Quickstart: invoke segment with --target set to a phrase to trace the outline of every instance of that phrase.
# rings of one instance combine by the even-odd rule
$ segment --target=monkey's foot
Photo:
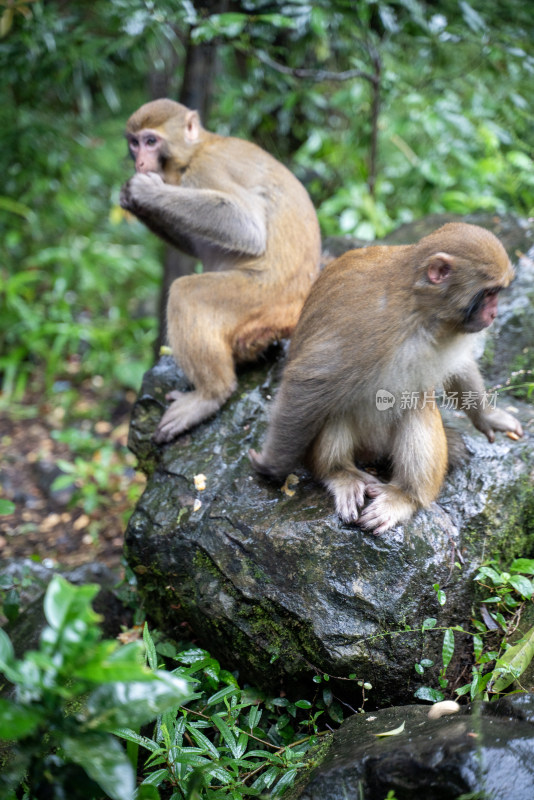
[[[418,505],[399,489],[389,484],[369,484],[366,488],[366,494],[373,499],[360,515],[359,525],[366,530],[373,530],[375,534],[383,533],[399,523],[410,519]]]
[[[359,517],[359,512],[365,501],[366,486],[379,482],[377,478],[360,470],[356,471],[344,471],[323,480],[324,484],[334,496],[336,511],[340,517],[345,522],[356,522]]]
[[[519,421],[511,414],[499,408],[487,409],[481,414],[480,419],[475,422],[476,427],[485,434],[490,442],[495,441],[495,431],[509,432],[514,434],[519,437],[523,437],[523,430]]]
[[[251,448],[248,452],[249,459],[252,465],[256,471],[260,474],[267,476],[272,477],[272,473],[264,459],[262,453],[258,453],[258,452]]]
[[[198,391],[185,392],[173,391],[166,396],[174,401],[165,412],[153,436],[153,440],[159,444],[171,441],[175,437],[198,424],[216,412],[221,404],[217,399],[203,397]]]

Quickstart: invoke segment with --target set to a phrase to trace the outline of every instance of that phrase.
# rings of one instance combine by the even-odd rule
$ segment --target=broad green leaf
[[[253,705],[250,709],[247,722],[248,727],[252,730],[257,726],[262,715],[262,709],[257,705]]]
[[[519,572],[534,575],[534,559],[520,558],[514,560],[510,566],[510,572]]]
[[[486,30],[486,24],[484,18],[468,3],[464,0],[460,0],[459,5],[462,11],[463,17],[469,28],[475,33],[479,33]]]
[[[15,704],[4,698],[0,698],[0,740],[8,741],[20,739],[34,731],[43,719],[43,713],[28,707],[24,708]]]
[[[503,581],[501,573],[497,572],[497,571],[490,567],[481,567],[475,577],[475,580],[480,580],[485,577],[490,579],[495,586],[502,585]]]
[[[252,787],[256,789],[268,788],[272,785],[274,781],[281,771],[279,767],[274,766],[270,767],[263,773],[253,782]]]
[[[191,737],[200,748],[206,753],[210,753],[217,761],[220,756],[219,752],[215,746],[203,733],[193,726],[186,723],[186,727]]]
[[[177,751],[173,752],[173,765],[180,764],[196,767],[204,767],[213,764],[210,760],[194,752],[194,748],[184,748]]]
[[[238,737],[235,758],[240,758],[245,752],[247,748],[249,737],[245,732],[241,732]]]
[[[55,492],[71,486],[73,485],[73,479],[71,475],[59,475],[53,482],[51,486],[51,490]]]
[[[191,648],[191,649],[181,652],[177,656],[177,660],[185,664],[193,664],[198,661],[202,660],[206,658],[210,658],[210,655],[207,651],[200,648]]]
[[[165,780],[171,777],[168,769],[164,768],[150,773],[142,782],[141,786],[149,785],[158,786]],[[137,795],[135,799],[137,800]]]
[[[271,792],[271,797],[276,797],[281,795],[286,789],[292,785],[297,774],[297,769],[289,769],[277,782],[273,788]]]
[[[420,687],[414,692],[414,696],[419,699],[432,702],[433,703],[440,701],[444,699],[444,694],[440,691],[436,689],[429,687]]]
[[[157,670],[158,664],[157,655],[153,640],[150,634],[146,621],[143,628],[143,641],[145,645],[146,651],[146,655],[149,667],[153,670]]]
[[[140,681],[152,681],[154,678],[153,673],[144,665],[144,648],[142,643],[136,640],[120,647],[116,641],[108,640],[93,645],[87,661],[75,667],[72,672],[77,676],[85,678],[94,683]]]
[[[0,628],[0,670],[3,670],[5,665],[12,665],[15,660],[13,646],[9,637],[4,630]]]
[[[443,669],[446,670],[451,660],[454,653],[455,642],[454,639],[454,633],[450,628],[445,631],[443,642],[442,651]]]
[[[434,628],[437,624],[437,620],[434,618],[427,618],[423,621],[422,626],[422,631],[430,630]]]
[[[9,515],[14,512],[16,507],[14,503],[4,498],[0,498],[0,515]]]
[[[206,705],[209,706],[216,704],[226,697],[231,696],[229,695],[239,694],[239,690],[238,690],[233,686],[229,686],[224,688],[217,692],[209,698]]]
[[[77,624],[72,631],[78,640],[83,636],[86,630],[80,627],[80,621],[97,624],[99,617],[90,606],[91,602],[99,590],[98,586],[94,584],[88,584],[81,586],[75,586],[57,574],[48,585],[44,600],[44,610],[47,621],[53,630],[58,631],[70,621],[76,620]]]
[[[531,598],[534,592],[534,585],[532,581],[528,578],[522,575],[514,575],[509,578],[509,582],[517,592],[527,599]]]
[[[498,658],[497,665],[493,671],[493,675],[498,675],[492,687],[493,692],[500,692],[507,688],[512,682],[524,672],[534,657],[534,625],[518,643],[507,650],[499,660]]]
[[[67,737],[62,740],[62,746],[68,759],[80,765],[95,782],[114,800],[132,800],[135,788],[135,778],[134,773],[126,754],[119,742],[110,735],[94,733],[74,738]]]
[[[134,800],[160,800],[160,795],[156,787],[158,784],[153,785],[143,782],[137,789],[134,795]],[[169,775],[167,769],[162,771]]]
[[[470,696],[473,701],[478,695],[483,695],[486,689],[487,685],[492,677],[493,672],[489,672],[483,675],[477,671],[474,675],[470,687]]]
[[[191,695],[187,682],[168,673],[155,671],[153,680],[146,681],[117,682],[101,685],[88,697],[87,710],[90,716],[89,723],[91,727],[107,730],[118,727],[130,727],[137,728],[141,725],[152,720],[163,712],[179,706],[190,699]]]
[[[147,737],[143,736],[128,728],[116,728],[109,731],[114,735],[125,740],[139,745],[152,752],[156,752],[161,749],[157,743]]]
[[[221,716],[217,714],[211,718],[219,730],[225,743],[230,749],[234,758],[239,757],[237,744],[235,736]]]

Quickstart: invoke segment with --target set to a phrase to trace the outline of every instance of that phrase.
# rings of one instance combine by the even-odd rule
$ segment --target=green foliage
[[[449,0],[439,5],[368,0],[355,4],[340,0],[259,4],[243,0],[230,13],[209,14],[194,3],[165,0],[157,4],[119,0],[64,4],[52,2],[19,3],[17,12],[5,11],[0,62],[2,81],[0,171],[4,178],[0,207],[0,227],[5,253],[0,270],[0,353],[4,398],[21,397],[27,387],[50,392],[60,379],[78,384],[89,376],[102,376],[104,391],[119,387],[138,388],[142,371],[149,365],[157,324],[154,311],[160,273],[158,241],[137,223],[128,223],[117,206],[118,188],[128,174],[122,130],[125,115],[145,98],[146,76],[175,75],[168,92],[177,97],[189,30],[194,42],[216,44],[222,67],[216,74],[211,128],[255,139],[296,171],[311,191],[325,234],[350,233],[370,240],[401,223],[435,211],[514,210],[525,215],[534,209],[534,165],[528,139],[534,120],[528,99],[534,64],[531,35],[532,13],[525,5],[504,16],[493,6]],[[373,89],[379,89],[379,118],[373,119]]]
[[[454,690],[458,697],[469,695],[470,699],[491,699],[504,691],[525,672],[534,657],[534,627],[530,628],[519,640],[512,644],[510,641],[518,627],[525,604],[531,602],[534,596],[534,559],[518,558],[511,563],[507,571],[501,569],[495,560],[481,566],[475,578],[484,593],[481,603],[481,619],[474,618],[472,622],[474,630],[469,632],[460,626],[445,628],[438,627],[434,619],[424,620],[423,629],[443,632],[442,663],[438,678],[441,689],[424,686],[417,689],[414,695],[419,699],[434,702],[444,699],[443,689],[448,685],[446,673],[455,652],[455,633],[470,635],[473,643],[473,653],[472,676],[470,682]],[[415,665],[415,671],[420,675],[424,675],[424,670],[434,665],[431,660],[424,659]]]
[[[170,642],[155,644],[145,627],[144,637],[150,667],[155,670],[162,655],[178,664],[173,674],[195,683],[195,698],[185,706],[167,711],[159,717],[152,735],[141,735],[133,729],[121,728],[114,732],[133,746],[149,753],[143,765],[145,777],[140,788],[152,786],[171,794],[174,799],[195,797],[199,800],[240,800],[245,797],[262,796],[269,790],[269,797],[278,797],[292,784],[299,771],[311,763],[304,757],[317,743],[322,734],[317,727],[317,719],[325,710],[324,702],[318,701],[314,714],[309,700],[290,701],[285,697],[267,698],[255,690],[240,688],[233,674],[221,668],[218,661],[202,648],[192,648],[177,652]],[[136,762],[139,755],[136,748],[133,752]]]
[[[13,622],[19,616],[21,604],[21,594],[35,582],[42,586],[42,582],[33,576],[31,570],[27,565],[22,565],[19,575],[9,574],[0,574],[0,617],[4,617],[9,622]]]
[[[71,501],[73,505],[81,506],[86,514],[90,514],[97,509],[111,505],[113,493],[121,490],[126,491],[132,508],[140,495],[143,483],[132,479],[135,459],[125,446],[95,436],[92,432],[71,428],[52,434],[53,438],[69,444],[73,460],[58,459],[56,463],[63,473],[54,480],[51,488],[55,491],[74,486],[74,493]]]
[[[103,790],[112,800],[132,800],[136,777],[123,748],[110,732],[119,725],[139,726],[191,697],[186,679],[160,670],[148,670],[144,665],[143,644],[136,642],[120,647],[116,641],[100,639],[99,618],[91,608],[91,601],[99,588],[93,585],[75,587],[57,575],[50,583],[45,596],[44,609],[48,625],[42,632],[39,650],[25,652],[23,659],[16,659],[8,636],[0,629],[0,670],[14,687],[13,699],[0,698],[0,740],[10,743],[6,766],[0,777],[2,796],[14,800],[17,785],[23,787],[27,800],[42,798],[98,798]]]
[[[111,137],[120,142],[120,126],[102,125],[103,139],[79,141],[76,122],[72,119],[70,132],[65,116],[56,137],[62,140],[61,164],[56,164],[56,152],[44,152],[35,181],[28,181],[27,165],[21,164],[6,181],[6,189],[16,195],[30,211],[26,218],[0,211],[0,229],[4,223],[5,256],[0,272],[0,293],[4,310],[0,327],[0,369],[4,374],[3,395],[21,397],[30,379],[43,374],[45,386],[50,391],[58,380],[80,383],[88,377],[101,376],[104,382],[138,389],[141,376],[150,363],[152,343],[157,330],[155,317],[142,309],[148,300],[153,307],[160,271],[153,248],[141,246],[142,233],[139,225],[118,224],[111,215],[118,187],[112,182],[120,180],[116,171],[110,176],[110,165],[118,160],[116,145],[106,150],[105,141]]]

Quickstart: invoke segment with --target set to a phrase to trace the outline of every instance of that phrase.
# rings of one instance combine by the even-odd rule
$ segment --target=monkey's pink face
[[[475,295],[465,312],[464,321],[464,327],[467,332],[477,332],[491,325],[497,317],[498,309],[498,294],[502,287],[495,287],[488,289],[482,290]]]
[[[157,131],[145,129],[135,134],[127,134],[128,145],[130,154],[134,160],[136,172],[144,173],[151,172],[162,173],[161,153],[163,138]]]

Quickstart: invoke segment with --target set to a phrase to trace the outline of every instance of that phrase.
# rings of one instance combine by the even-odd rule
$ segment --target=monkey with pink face
[[[410,246],[375,246],[348,252],[327,266],[311,289],[290,344],[289,355],[261,454],[251,450],[249,455],[257,472],[282,480],[299,462],[304,462],[332,493],[340,519],[380,533],[410,518],[417,509],[428,506],[438,495],[449,461],[447,436],[437,404],[428,401],[438,387],[471,398],[465,410],[474,425],[493,443],[496,431],[507,431],[522,437],[521,423],[504,410],[487,407],[484,385],[474,355],[479,334],[493,322],[497,314],[498,293],[508,286],[515,274],[503,246],[493,234],[478,226],[451,222]],[[384,483],[364,469],[366,464],[387,459],[391,465],[391,480]],[[376,403],[381,391],[394,401],[385,409]],[[406,392],[416,401],[404,408],[401,399]]]
[[[308,291],[319,271],[320,235],[316,213],[306,190],[284,165],[253,143],[209,132],[203,127],[197,112],[166,98],[143,104],[128,120],[125,133],[137,173],[122,187],[120,205],[138,217],[148,228],[175,247],[201,260],[205,272],[176,279],[170,289],[167,310],[168,339],[174,356],[194,388],[187,392],[172,391],[166,398],[172,401],[164,414],[153,438],[160,443],[169,441],[214,414],[236,389],[235,363],[253,360],[271,343],[292,334]]]

